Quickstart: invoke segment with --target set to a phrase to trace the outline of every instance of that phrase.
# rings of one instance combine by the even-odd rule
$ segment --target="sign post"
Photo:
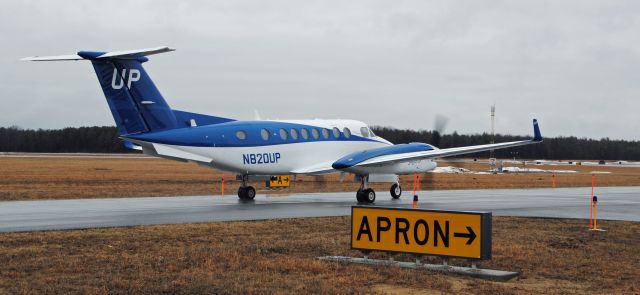
[[[351,248],[363,252],[365,257],[327,256],[319,258],[324,260],[374,265],[394,266],[415,269],[424,269],[442,272],[448,272],[488,279],[505,281],[518,276],[517,272],[477,268],[476,262],[480,260],[491,259],[492,214],[488,212],[443,211],[402,208],[391,208],[360,206],[352,206],[351,225]],[[382,251],[392,253],[398,252],[416,254],[415,262],[396,261],[391,258],[387,260],[371,259],[367,256],[370,251]],[[420,262],[419,255],[435,255],[443,258],[443,264],[428,264]],[[471,267],[449,265],[448,261],[450,257],[467,259],[471,261]]]

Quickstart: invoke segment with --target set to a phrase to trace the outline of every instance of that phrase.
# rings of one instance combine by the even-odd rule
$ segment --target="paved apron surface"
[[[0,232],[128,226],[155,224],[167,224],[235,220],[246,220],[303,217],[336,216],[349,215],[351,206],[356,204],[355,192],[341,193],[324,193],[268,195],[259,192],[255,200],[250,202],[241,202],[235,195],[219,196],[156,197],[148,198],[92,199],[0,202]],[[427,209],[477,211],[490,211],[497,216],[510,216],[588,218],[591,188],[532,189],[507,189],[424,191],[419,193],[420,198],[419,207]],[[599,199],[598,208],[598,217],[604,219],[640,221],[640,187],[608,187],[595,189]],[[388,191],[379,191],[375,206],[411,207],[411,192],[404,192],[400,200],[391,200]]]

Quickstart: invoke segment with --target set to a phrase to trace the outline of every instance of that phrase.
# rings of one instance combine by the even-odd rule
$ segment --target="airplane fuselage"
[[[268,120],[248,121],[235,121],[219,124],[168,130],[127,137],[139,144],[153,143],[155,149],[171,149],[180,158],[180,153],[198,155],[191,160],[199,162],[197,156],[211,160],[207,165],[219,169],[249,175],[296,174],[305,174],[321,165],[329,168],[337,159],[349,154],[393,145],[388,141],[374,134],[365,123],[353,120],[317,120],[275,121]],[[414,161],[369,168],[365,174],[375,173],[379,169],[381,174],[404,174],[429,171],[435,168],[435,162],[431,160]],[[163,151],[165,155],[172,152]]]

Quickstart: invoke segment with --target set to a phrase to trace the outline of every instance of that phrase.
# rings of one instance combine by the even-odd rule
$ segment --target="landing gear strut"
[[[393,199],[399,199],[402,193],[402,189],[399,183],[393,183],[390,189],[390,193]]]
[[[368,175],[366,176],[361,176],[361,186],[358,190],[356,194],[357,201],[360,203],[368,203],[370,204],[375,202],[376,195],[374,190],[368,187]]]
[[[250,186],[247,185],[248,179],[248,175],[242,175],[242,180],[241,185],[238,190],[238,197],[242,200],[252,200],[255,198],[256,192],[254,187]]]

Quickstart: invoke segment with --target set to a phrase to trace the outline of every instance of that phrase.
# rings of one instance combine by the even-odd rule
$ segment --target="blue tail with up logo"
[[[120,134],[132,134],[173,129],[179,127],[175,115],[146,72],[142,64],[148,60],[143,53],[127,53],[123,55],[115,55],[105,52],[79,51],[78,55],[85,59],[91,60],[96,73]]]
[[[35,61],[87,60],[92,62],[94,68],[116,124],[120,135],[135,134],[206,125],[217,124],[232,121],[231,119],[175,110],[171,109],[141,64],[149,60],[146,56],[160,53],[169,52],[175,50],[168,47],[158,47],[156,48],[109,52],[87,51],[81,51],[73,55],[34,57],[23,58],[22,60]]]

